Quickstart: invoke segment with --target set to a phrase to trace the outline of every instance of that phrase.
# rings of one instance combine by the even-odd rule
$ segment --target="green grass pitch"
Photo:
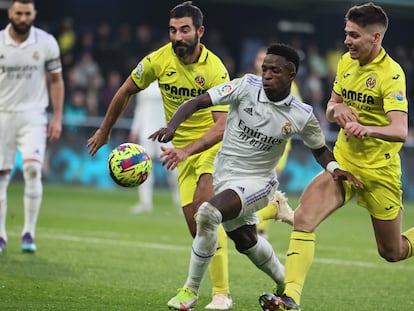
[[[98,190],[93,188],[45,186],[43,203],[39,219],[36,238],[38,250],[34,255],[20,253],[20,238],[23,219],[22,196],[23,186],[18,183],[12,183],[9,188],[7,224],[9,238],[7,250],[0,255],[0,310],[28,311],[35,310],[139,310],[167,310],[166,303],[184,283],[187,273],[191,239],[182,216],[174,206],[167,190],[156,191],[155,210],[151,213],[134,215],[129,212],[137,197],[136,189]],[[337,212],[318,228],[315,260],[308,276],[302,299],[303,311],[383,310],[414,311],[414,260],[410,259],[404,262],[391,264],[386,262],[377,255],[371,224],[367,212],[352,203]],[[252,265],[246,257],[236,252],[233,245],[229,240],[230,283],[234,304],[233,311],[248,311],[261,310],[256,300],[263,291],[271,291],[273,284],[270,279]],[[290,227],[282,223],[273,223],[270,229],[270,240],[283,264],[289,240]],[[197,310],[203,310],[210,299],[211,283],[207,274],[200,290],[200,298]],[[404,230],[414,225],[414,204],[406,202],[404,218]],[[298,198],[293,196],[288,199],[292,206],[296,206]]]

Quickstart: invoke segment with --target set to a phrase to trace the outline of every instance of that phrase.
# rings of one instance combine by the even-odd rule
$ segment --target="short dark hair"
[[[203,24],[203,14],[201,10],[196,6],[192,5],[192,1],[186,1],[180,4],[179,4],[173,8],[170,12],[170,18],[176,18],[191,17],[194,25],[196,29],[200,28]]]
[[[387,15],[383,9],[379,6],[371,2],[368,3],[354,6],[349,9],[345,17],[345,22],[350,21],[362,27],[366,27],[368,25],[379,25],[384,27],[384,32],[388,26],[388,19]]]
[[[296,72],[298,72],[299,65],[300,61],[300,58],[298,53],[294,48],[289,45],[282,43],[274,43],[269,46],[267,50],[267,54],[277,55],[285,57],[288,61],[292,62],[295,66]]]

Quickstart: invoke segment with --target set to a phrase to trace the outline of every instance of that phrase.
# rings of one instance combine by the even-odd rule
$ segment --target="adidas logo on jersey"
[[[252,115],[252,108],[246,108],[242,110],[244,111],[250,115],[251,117]]]

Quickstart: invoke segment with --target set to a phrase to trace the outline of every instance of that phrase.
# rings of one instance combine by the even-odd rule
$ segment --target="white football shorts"
[[[275,177],[269,179],[261,178],[231,179],[215,184],[215,193],[218,193],[227,189],[231,189],[239,195],[242,205],[240,213],[237,217],[231,220],[223,222],[222,225],[226,232],[230,232],[242,226],[247,224],[249,225],[258,224],[257,211],[267,206],[269,202],[273,197],[275,191],[277,190],[279,183]]]
[[[34,159],[42,163],[44,159],[46,145],[47,131],[47,116],[45,112],[0,112],[0,170],[11,170],[14,166],[17,149],[21,152],[23,160],[28,159]]]

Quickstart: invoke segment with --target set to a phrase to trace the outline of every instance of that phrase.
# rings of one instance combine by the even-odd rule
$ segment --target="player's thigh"
[[[344,190],[342,182],[334,180],[331,174],[327,171],[323,171],[316,176],[305,189],[300,199],[299,204],[295,211],[294,222],[294,228],[297,230],[301,230],[309,232],[313,232],[318,225],[336,209],[343,205],[344,199]]]
[[[396,163],[391,163],[386,167],[374,169],[368,169],[361,172],[364,185],[364,189],[358,193],[358,204],[363,207],[367,208],[369,212],[375,219],[384,220],[394,220],[398,215],[401,208],[403,207],[402,198],[401,167],[399,161],[394,162]]]
[[[46,146],[47,130],[47,119],[45,114],[27,113],[23,113],[20,117],[22,118],[22,122],[20,126],[17,130],[17,148],[21,151],[23,160],[29,159],[33,159],[43,164]]]
[[[243,179],[239,179],[224,181],[221,183],[217,184],[215,188],[216,192],[221,192],[231,190],[240,197],[240,202],[237,202],[240,211],[238,214],[233,214],[229,211],[226,212],[226,221],[223,222],[223,226],[227,233],[245,225],[256,225],[258,222],[257,214],[256,212],[265,207],[273,197],[274,193],[278,186],[278,181],[274,178],[245,178]]]

